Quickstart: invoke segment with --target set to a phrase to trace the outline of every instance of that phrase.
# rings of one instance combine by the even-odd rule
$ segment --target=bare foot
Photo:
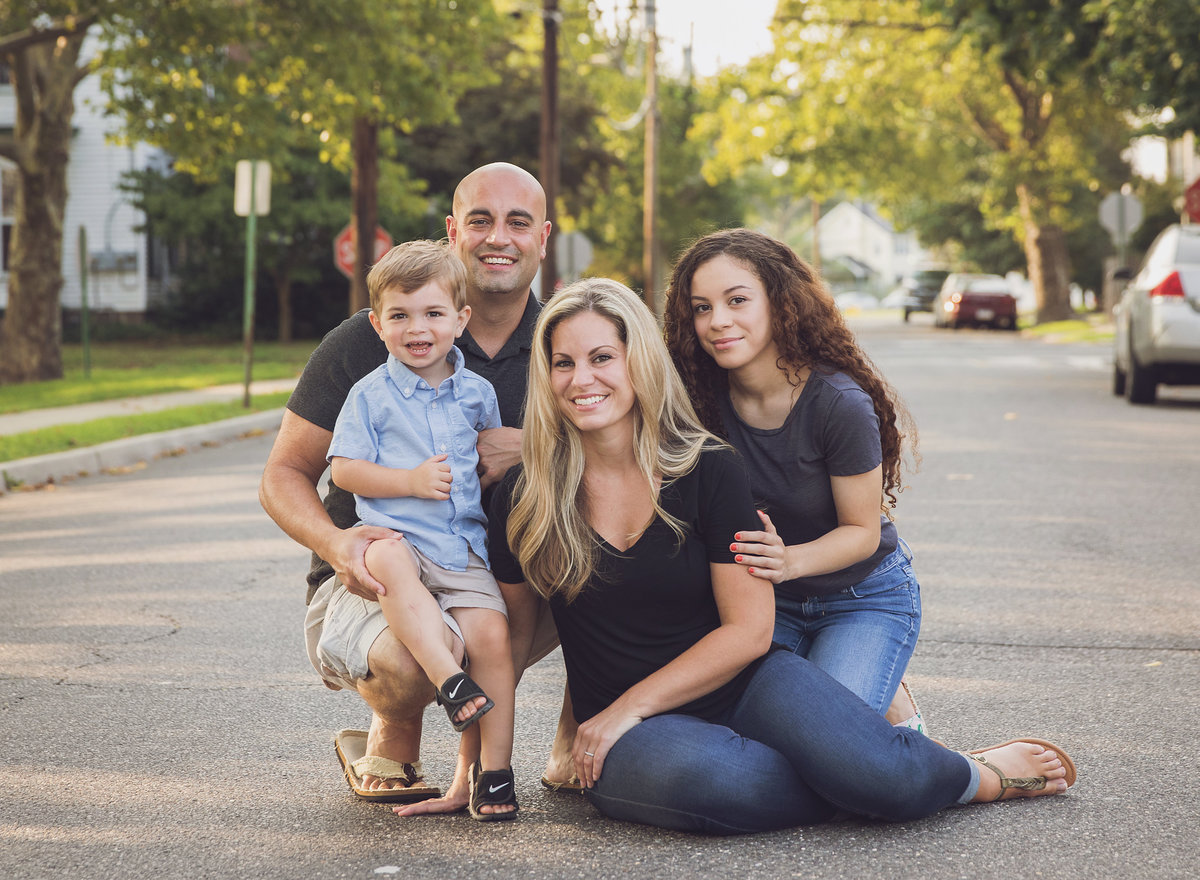
[[[487,702],[487,698],[483,696],[479,696],[459,709],[454,715],[454,719],[457,723],[461,723],[473,717]]]
[[[546,766],[543,776],[543,782],[547,787],[556,788],[563,786],[578,785],[578,779],[571,756],[571,751],[573,744],[573,736],[568,739],[561,736],[556,736]]]
[[[409,726],[386,722],[378,714],[373,714],[371,726],[369,730],[365,754],[388,758],[398,762],[414,764],[418,763],[420,728],[417,728],[415,741]],[[370,790],[381,790],[404,789],[409,787],[403,779],[382,779],[365,772],[361,777],[363,787]]]
[[[967,756],[982,763],[980,786],[972,802],[989,802],[1019,797],[1035,797],[1062,794],[1075,781],[1075,769],[1069,758],[1056,752],[1048,743],[1035,740],[1017,740],[986,749],[973,752]],[[1002,784],[1001,776],[1007,777],[1007,785]]]

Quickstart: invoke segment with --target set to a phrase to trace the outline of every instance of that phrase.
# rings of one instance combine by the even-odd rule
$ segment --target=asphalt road
[[[854,821],[741,838],[705,838],[604,821],[578,797],[544,792],[538,784],[563,683],[557,654],[530,672],[519,693],[515,766],[523,812],[519,822],[482,825],[465,816],[399,821],[386,807],[356,802],[342,779],[332,746],[333,731],[368,721],[356,696],[324,690],[308,666],[300,637],[306,557],[260,510],[255,491],[271,436],[239,440],[133,469],[0,497],[0,876],[16,878],[581,878],[697,876],[831,878],[1181,878],[1194,876],[1200,809],[1194,766],[1200,690],[1200,557],[1195,500],[1200,493],[1200,390],[1165,390],[1159,406],[1135,408],[1111,395],[1107,347],[1034,342],[1005,333],[935,331],[918,317],[912,324],[861,322],[860,338],[911,407],[920,428],[923,465],[901,497],[898,525],[915,553],[925,601],[925,625],[909,675],[933,734],[953,747],[979,747],[1025,733],[1061,742],[1079,765],[1080,783],[1064,798],[955,809],[907,826]],[[423,756],[432,780],[448,782],[455,743],[443,715],[430,715]]]

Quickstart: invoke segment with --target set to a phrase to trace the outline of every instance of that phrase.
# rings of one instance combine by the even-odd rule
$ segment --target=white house
[[[823,215],[818,222],[819,248],[823,264],[840,263],[854,275],[863,288],[885,291],[894,286],[901,278],[929,260],[929,254],[920,247],[915,233],[898,231],[867,203],[845,201],[840,203]]]
[[[68,175],[68,196],[64,221],[62,306],[67,309],[81,308],[80,228],[86,229],[88,268],[88,309],[115,319],[140,319],[149,304],[147,235],[134,231],[144,223],[142,213],[135,210],[119,187],[123,172],[165,162],[162,152],[148,146],[124,147],[108,143],[105,136],[116,130],[116,121],[104,119],[99,77],[92,74],[75,87],[75,109]],[[14,198],[17,176],[15,166],[0,158],[0,230],[3,239],[0,254],[0,309],[8,306],[7,264],[14,210]],[[0,130],[11,130],[15,123],[15,97],[5,69],[0,75]]]

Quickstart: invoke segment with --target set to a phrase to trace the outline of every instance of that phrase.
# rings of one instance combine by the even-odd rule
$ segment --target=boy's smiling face
[[[452,366],[445,360],[448,352],[467,324],[471,309],[466,305],[461,311],[455,309],[451,295],[440,280],[434,279],[410,293],[394,288],[382,292],[379,312],[372,310],[370,314],[371,323],[391,354],[435,388],[452,373]]]

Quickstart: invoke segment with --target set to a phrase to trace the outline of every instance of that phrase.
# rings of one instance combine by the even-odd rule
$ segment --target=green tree
[[[268,0],[234,5],[220,0],[194,0],[182,13],[172,3],[157,8],[123,32],[112,31],[107,84],[113,107],[124,119],[128,137],[159,145],[178,158],[180,168],[202,174],[216,173],[237,158],[265,158],[275,163],[292,146],[318,145],[323,159],[351,173],[351,215],[358,229],[373,230],[378,219],[379,154],[390,152],[393,131],[409,132],[420,124],[453,120],[457,97],[469,87],[496,76],[480,63],[483,47],[496,31],[496,13],[488,0],[342,0],[334,4],[305,0]],[[358,270],[351,286],[350,312],[366,304],[365,269],[373,260],[372,234],[359,235]]]
[[[1021,243],[1043,321],[1069,314],[1068,232],[1078,224],[1080,192],[1102,193],[1124,179],[1116,153],[1127,143],[1128,128],[1117,107],[1102,100],[1099,88],[1079,78],[1075,56],[1056,50],[1057,42],[1071,42],[1073,19],[1062,10],[1072,3],[1055,4],[1055,13],[1038,16],[1033,2],[1004,4],[1006,25],[984,26],[996,4],[981,3],[983,20],[967,19],[959,7],[908,0],[827,0],[823,2],[781,0],[776,17],[774,54],[749,68],[740,92],[733,91],[709,127],[719,135],[710,173],[731,173],[751,163],[783,163],[787,179],[800,191],[824,198],[839,191],[873,198],[903,214],[907,200],[957,204],[973,192],[987,226],[1013,234]]]
[[[63,374],[61,351],[61,313],[63,222],[67,197],[67,177],[75,87],[92,69],[92,62],[80,56],[87,30],[113,3],[27,0],[0,0],[0,62],[8,67],[13,89],[16,113],[12,133],[0,134],[0,155],[16,166],[15,216],[9,254],[8,304],[0,330],[0,383],[60,378]]]
[[[631,9],[628,17],[603,30],[594,21],[584,40],[575,32],[564,36],[563,81],[569,87],[588,94],[594,136],[564,128],[564,155],[575,161],[586,159],[575,171],[571,199],[573,227],[584,233],[597,249],[590,272],[622,278],[636,289],[645,287],[643,249],[645,134],[645,45],[638,9]],[[714,228],[741,223],[744,209],[737,185],[728,181],[708,181],[701,173],[709,144],[688,134],[696,117],[716,106],[717,93],[674,73],[672,67],[660,59],[658,78],[658,134],[657,217],[658,263],[665,269],[687,242]]]
[[[245,241],[244,226],[231,215],[232,171],[227,169],[215,180],[199,180],[194,175],[147,170],[129,175],[127,186],[134,203],[146,216],[147,227],[172,255],[173,283],[164,307],[155,318],[176,327],[218,329],[233,335],[240,334]],[[276,296],[254,312],[261,328],[282,341],[291,341],[295,328],[318,335],[344,316],[344,308],[330,309],[318,308],[319,299],[330,300],[329,288],[341,288],[341,277],[332,268],[330,243],[342,225],[349,189],[346,176],[311,153],[294,150],[285,153],[274,171],[275,189],[270,214],[258,220],[259,291],[273,291]],[[319,289],[324,297],[309,297],[310,313],[293,315],[293,291]],[[272,317],[276,326],[266,326]]]
[[[1084,14],[1093,21],[1095,44],[1089,47],[1099,80],[1113,90],[1117,100],[1129,100],[1142,115],[1170,109],[1171,113],[1163,120],[1159,129],[1165,136],[1176,136],[1187,131],[1200,131],[1200,6],[1193,0],[1092,0],[1084,4]]]

